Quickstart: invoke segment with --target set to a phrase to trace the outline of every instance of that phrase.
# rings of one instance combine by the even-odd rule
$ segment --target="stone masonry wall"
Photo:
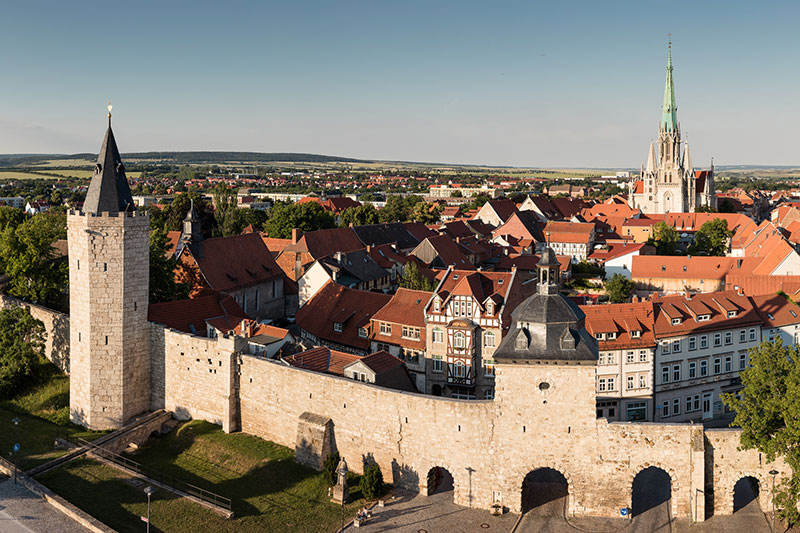
[[[43,322],[47,335],[45,346],[45,357],[53,363],[63,372],[69,373],[69,338],[70,332],[69,315],[34,304],[28,303],[9,296],[0,294],[0,308],[15,306],[22,306],[28,308],[32,316]]]

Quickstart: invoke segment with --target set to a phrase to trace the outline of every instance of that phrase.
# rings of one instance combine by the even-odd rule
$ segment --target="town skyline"
[[[455,9],[350,4],[334,9],[325,5],[219,9],[201,5],[190,13],[178,6],[129,12],[116,8],[100,13],[85,6],[54,8],[32,18],[29,7],[11,7],[6,14],[14,23],[0,40],[9,50],[24,47],[26,53],[3,59],[8,77],[29,82],[7,84],[0,114],[0,145],[3,153],[79,153],[96,151],[93,133],[108,98],[116,105],[115,120],[125,137],[120,140],[130,152],[195,150],[316,153],[363,159],[525,167],[637,168],[647,154],[647,141],[656,135],[664,79],[667,33],[672,33],[678,117],[693,146],[693,160],[698,167],[708,167],[713,156],[717,165],[796,165],[790,120],[799,106],[792,96],[798,73],[786,68],[799,49],[788,24],[798,9],[789,3],[758,10],[741,3],[727,4],[724,12],[680,2],[668,13],[630,3],[614,14],[600,6],[583,4],[586,15],[574,21],[569,10],[555,6],[513,6],[488,12],[469,4]],[[44,34],[32,37],[31,19],[44,28]],[[106,44],[100,51],[94,45],[98,37]],[[73,32],[84,25],[93,31]]]

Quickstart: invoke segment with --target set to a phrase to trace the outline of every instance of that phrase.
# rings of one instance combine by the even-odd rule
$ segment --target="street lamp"
[[[775,494],[775,476],[779,474],[778,470],[773,469],[768,472],[772,477],[772,518],[771,531],[774,532],[775,506],[774,498]]]
[[[154,492],[153,486],[147,486],[144,490],[147,496],[147,533],[149,533],[150,529],[150,504],[151,496]]]
[[[20,420],[18,417],[13,417],[12,422],[14,425],[15,436],[14,440],[15,442],[13,446],[14,456],[14,483],[17,484],[17,455],[20,448],[20,445],[18,441],[18,427]]]

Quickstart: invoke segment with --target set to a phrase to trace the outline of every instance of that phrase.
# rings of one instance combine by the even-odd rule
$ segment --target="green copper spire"
[[[666,81],[660,128],[663,131],[677,131],[678,126],[677,117],[677,108],[675,98],[673,79],[673,68],[671,54],[671,37],[668,44],[668,59],[666,73]]]

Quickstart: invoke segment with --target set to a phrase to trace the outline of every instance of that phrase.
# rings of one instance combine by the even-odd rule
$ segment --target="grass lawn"
[[[89,440],[101,436],[105,432],[91,432],[69,423],[69,377],[60,372],[50,362],[41,365],[39,381],[32,384],[11,400],[0,402],[0,453],[7,459],[12,459],[10,452],[14,443],[19,442],[21,447],[18,458],[21,470],[27,470],[62,455],[66,451],[53,449],[57,430]],[[15,417],[21,419],[15,431],[12,421]]]
[[[336,530],[341,520],[341,508],[329,502],[326,483],[322,475],[311,469],[293,462],[293,450],[246,434],[224,434],[219,427],[202,421],[192,421],[181,425],[168,435],[152,439],[131,457],[138,462],[231,499],[235,518],[230,521],[198,505],[157,489],[151,513],[152,525],[164,532],[230,531],[243,532],[285,531],[315,532]],[[138,516],[146,512],[146,499],[141,486],[135,486],[123,473],[91,460],[83,459],[38,477],[41,482],[110,526],[121,531],[139,531]],[[357,488],[358,476],[350,477],[352,502],[346,506],[346,517],[351,518],[364,503]]]

